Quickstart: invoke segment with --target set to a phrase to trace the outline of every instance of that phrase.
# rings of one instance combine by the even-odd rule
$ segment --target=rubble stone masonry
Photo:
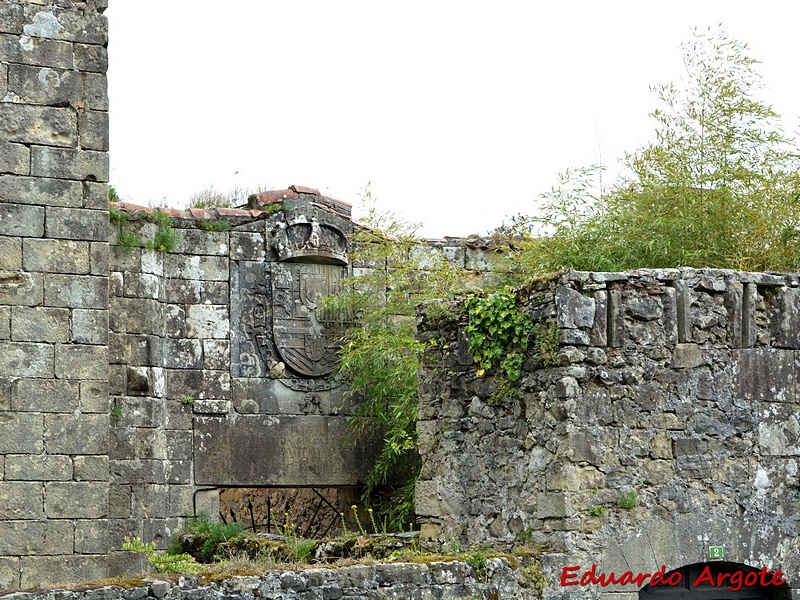
[[[800,291],[798,276],[711,270],[674,269],[608,273],[569,272],[521,290],[520,310],[555,330],[559,344],[557,355],[545,364],[533,342],[520,379],[510,388],[492,371],[480,372],[469,354],[462,313],[456,305],[445,318],[441,308],[421,318],[420,337],[431,342],[422,374],[418,429],[422,471],[417,487],[417,512],[424,538],[510,545],[527,540],[548,549],[542,560],[550,582],[545,598],[638,592],[637,586],[559,587],[563,567],[596,564],[598,571],[643,573],[709,561],[712,547],[722,547],[727,562],[784,571],[790,588],[797,589],[800,574],[798,469],[800,462],[798,363],[800,347]]]

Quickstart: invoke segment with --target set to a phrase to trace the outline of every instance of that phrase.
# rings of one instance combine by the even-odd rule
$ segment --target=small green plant
[[[134,231],[124,230],[118,233],[117,240],[119,246],[126,249],[138,248],[142,246],[141,238]]]
[[[542,572],[541,567],[537,561],[534,561],[533,563],[523,568],[522,572],[526,579],[531,585],[535,589],[540,591],[544,590],[547,585],[547,579],[544,573]]]
[[[367,535],[366,531],[362,525],[359,517],[357,505],[351,505],[351,509],[353,513],[355,521],[361,535]]]
[[[534,345],[536,349],[536,353],[545,366],[552,366],[557,364],[558,355],[560,344],[560,331],[557,326],[555,319],[550,318],[545,320],[537,322],[532,326],[532,334],[534,337]]]
[[[619,508],[626,509],[631,509],[639,505],[639,498],[635,491],[629,491],[629,492],[622,494],[618,500],[617,505]]]
[[[468,318],[468,323],[465,329],[469,342],[470,352],[481,370],[488,370],[496,367],[502,370],[511,382],[519,379],[525,351],[528,346],[530,336],[533,330],[533,324],[527,316],[518,309],[516,295],[513,290],[506,288],[485,296],[475,295],[468,296],[464,303]]]
[[[148,240],[145,244],[145,248],[149,250],[154,250],[162,252],[169,252],[174,250],[177,246],[179,242],[179,238],[174,230],[170,228],[164,228],[159,226],[152,241]]]
[[[125,226],[131,222],[131,217],[129,213],[125,211],[118,210],[116,206],[109,205],[109,217],[111,222],[118,225]]]
[[[114,405],[110,410],[110,416],[113,421],[117,421],[121,418],[123,414],[123,408],[119,405]]]
[[[192,396],[188,395],[184,395],[181,399],[181,403],[184,405],[193,405],[195,404],[195,400]]]
[[[112,202],[119,203],[121,200],[115,188],[115,186],[109,184],[108,188],[109,202]]]
[[[602,505],[595,504],[590,507],[589,511],[589,515],[594,518],[602,518],[605,514],[608,508]]]
[[[229,231],[232,227],[230,223],[226,221],[222,220],[209,220],[201,219],[196,221],[196,224],[199,229],[212,232],[215,231]]]
[[[187,524],[188,531],[197,537],[201,542],[199,553],[200,562],[209,563],[227,557],[228,553],[228,543],[243,536],[243,531],[240,523],[221,524],[213,522],[206,515],[201,515]]]
[[[478,549],[462,553],[462,558],[469,566],[473,568],[478,578],[484,581],[488,580],[488,566],[486,553],[479,549]]]
[[[161,554],[156,551],[156,545],[154,541],[146,545],[139,537],[132,537],[124,537],[123,550],[144,554],[148,560],[158,572],[171,573],[186,573],[190,574],[199,573],[202,569],[202,565],[198,564],[192,556],[184,553],[176,554]]]

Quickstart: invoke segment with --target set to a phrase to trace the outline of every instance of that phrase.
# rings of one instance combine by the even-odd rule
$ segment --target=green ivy
[[[474,295],[467,297],[464,304],[468,317],[468,323],[465,329],[469,342],[470,352],[481,370],[498,368],[504,372],[510,381],[516,381],[521,376],[521,368],[533,329],[533,324],[529,317],[518,310],[516,295],[511,289],[506,288],[486,296]]]

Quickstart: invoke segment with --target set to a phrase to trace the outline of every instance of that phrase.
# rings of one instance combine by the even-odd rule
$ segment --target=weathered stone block
[[[363,481],[371,466],[374,449],[354,444],[344,444],[347,417],[248,416],[239,415],[226,418],[196,416],[194,443],[196,484],[205,485],[352,485],[359,481]]]
[[[14,411],[31,412],[73,412],[79,407],[79,383],[72,381],[62,381],[50,379],[15,379],[11,385],[11,405]]]
[[[34,204],[48,206],[78,207],[83,203],[81,182],[54,179],[0,175],[0,199],[10,203],[27,204]],[[107,207],[108,199],[106,194],[105,202]],[[37,218],[44,219],[40,214]]]
[[[181,398],[187,395],[197,399],[207,399],[211,398],[224,399],[230,398],[230,374],[224,371],[192,370],[166,370],[167,388],[166,395],[171,398]]]
[[[209,281],[205,282],[202,282],[200,303],[205,304],[219,305],[224,304],[228,304],[230,299],[229,290],[229,285],[227,282],[217,281]]]
[[[201,341],[196,339],[165,339],[164,344],[165,358],[165,362],[164,366],[168,368],[198,369],[202,367],[202,358],[203,354]]]
[[[735,351],[733,394],[735,398],[751,401],[782,402],[795,402],[795,365],[794,352],[790,350],[782,350],[770,348],[755,348]]]
[[[11,338],[16,341],[27,342],[48,342],[55,343],[69,341],[69,310],[64,309],[37,307],[14,307],[12,311],[11,330]]]
[[[0,589],[7,590],[11,590],[18,589],[20,584],[20,559],[16,557],[11,558],[0,558]]]
[[[38,414],[14,413],[0,413],[0,450],[0,454],[40,454],[43,450],[42,436],[43,430],[43,417]]]
[[[146,397],[131,397],[119,398],[119,404],[122,409],[122,415],[119,420],[118,427],[137,427],[152,428],[160,426],[164,423],[164,413],[165,409],[163,400]]]
[[[10,326],[11,312],[12,308],[8,306],[0,306],[0,340],[8,340],[11,336],[11,324]],[[2,410],[2,404],[0,404],[0,410]]]
[[[77,116],[73,110],[65,108],[58,108],[10,103],[0,103],[0,139],[10,142],[17,142],[27,144],[38,144],[67,147],[73,147],[77,141]],[[32,171],[32,175],[49,177],[41,171]]]
[[[426,582],[429,574],[428,565],[408,563],[397,563],[395,564],[379,564],[375,565],[376,581],[382,585],[409,584],[415,584],[419,585]]]
[[[0,519],[8,520],[31,519],[41,519],[43,515],[41,506],[42,494],[42,484],[37,482],[18,482],[0,481]],[[0,549],[4,541],[0,539]],[[8,554],[5,552],[0,552],[0,554]]]
[[[687,368],[691,369],[699,366],[704,363],[701,346],[697,344],[687,343],[680,343],[675,345],[675,349],[673,355],[673,360],[672,367],[678,369]]]
[[[22,32],[23,16],[23,6],[15,3],[3,3],[0,7],[0,33],[20,34]],[[5,589],[1,584],[0,589]]]
[[[109,409],[109,394],[108,390],[109,386],[108,381],[104,380],[96,381],[80,381],[80,409],[82,413],[103,413],[107,414]]]
[[[580,293],[566,286],[559,286],[555,294],[557,314],[557,323],[558,327],[571,329],[592,327],[594,322],[595,310],[595,303],[593,298],[589,298]]]
[[[106,48],[101,45],[76,43],[74,46],[74,56],[75,68],[81,71],[101,73],[105,73],[108,69],[108,52]]]
[[[215,415],[223,415],[231,412],[231,405],[229,400],[211,399],[209,400],[195,400],[193,407],[194,414]]]
[[[83,105],[83,88],[80,72],[36,66],[19,65],[11,64],[8,70],[8,91],[16,96],[16,100],[25,104],[79,107]]]
[[[104,482],[50,482],[45,485],[45,513],[49,519],[100,518],[106,516],[108,511],[108,484]]]
[[[104,455],[108,453],[108,415],[95,414],[65,415],[45,415],[44,438],[48,454],[93,455]]]
[[[162,292],[159,299],[165,302],[180,304],[200,304],[202,283],[200,280],[167,279],[162,287]]]
[[[126,483],[125,484],[109,485],[109,494],[108,517],[111,519],[126,519],[130,518],[132,505],[131,500],[131,485]]]
[[[51,177],[64,179],[83,180],[107,182],[109,173],[109,158],[107,153],[87,150],[80,150],[69,148],[57,148],[46,146],[31,146],[31,175],[39,177]]]
[[[228,338],[230,334],[229,307],[226,305],[190,305],[187,310],[186,325],[187,323],[187,336],[193,338],[210,338],[221,339]]]
[[[80,142],[81,148],[90,150],[105,151],[109,151],[109,113],[105,111],[86,111],[79,114],[78,122]]]
[[[73,463],[73,474],[75,481],[96,481],[107,482],[109,478],[109,458],[106,456],[75,456]]]
[[[536,514],[537,518],[564,518],[570,516],[573,512],[569,494],[557,492],[546,492],[537,494]]]
[[[237,261],[264,261],[266,257],[266,244],[264,234],[254,233],[230,232],[230,259]]]
[[[34,306],[42,304],[44,287],[42,274],[36,273],[28,273],[16,271],[4,271],[0,270],[0,304],[9,305]]]
[[[108,214],[106,211],[74,208],[46,207],[46,222],[45,235],[52,238],[72,240],[86,240],[107,243],[110,231]]]
[[[53,378],[53,359],[54,353],[53,346],[49,344],[14,342],[0,342],[0,373],[9,374],[19,377],[30,377]]]
[[[30,163],[30,150],[25,145],[0,141],[0,172],[21,175],[28,175]],[[3,72],[0,72],[1,77]]]
[[[107,79],[104,75],[92,73],[85,73],[84,89],[87,105],[92,111],[103,111],[107,112],[109,109],[109,103],[107,85]]]
[[[66,456],[38,455],[10,455],[6,457],[5,470],[5,477],[7,481],[66,481],[72,479],[72,460]]]
[[[33,5],[27,5],[24,10],[25,22],[23,29],[24,34],[33,38],[49,38],[104,46],[108,45],[108,25],[107,18],[101,14],[90,12],[82,14],[70,8],[61,8],[54,6],[48,6],[44,8]]]
[[[108,184],[88,181],[82,182],[83,200],[83,208],[108,210]],[[127,252],[133,253],[134,249],[128,249]],[[123,252],[127,250],[122,249]]]
[[[164,257],[164,272],[166,276],[174,278],[210,281],[228,281],[229,277],[228,258],[224,256],[192,256],[180,254],[169,254]]]
[[[193,486],[182,486],[172,485],[168,487],[167,516],[176,517],[194,513],[194,490]]]
[[[26,556],[34,554],[71,554],[73,550],[73,530],[72,523],[65,521],[0,521],[0,555],[16,555]],[[42,484],[12,484],[15,485],[28,485],[40,488]],[[41,498],[41,489],[38,496]]]
[[[110,460],[110,466],[111,482],[115,484],[135,484],[139,483],[162,484],[166,483],[166,478],[164,470],[164,461],[153,459],[136,459],[134,460]]]
[[[98,520],[87,520],[77,521],[75,525],[75,554],[106,554],[111,548],[108,543],[108,521],[104,519]]]
[[[29,206],[22,204],[13,204],[14,200],[9,200],[8,202],[0,204],[0,235],[20,237],[42,237],[44,230],[44,208],[35,206]]]
[[[23,267],[29,271],[56,273],[85,274],[89,273],[89,244],[85,242],[56,239],[24,239],[23,244]]]
[[[167,503],[169,486],[163,485],[141,484],[136,484],[131,486],[133,511],[131,517],[149,517],[155,515],[163,517],[167,510]]]
[[[103,379],[108,377],[108,348],[104,346],[82,345],[55,345],[55,375],[61,379]]]
[[[184,254],[195,255],[221,256],[227,257],[229,253],[229,232],[219,232],[207,231],[199,229],[187,229],[182,231]]]
[[[45,274],[45,280],[44,301],[47,306],[59,307],[95,309],[107,309],[109,304],[108,287],[108,278],[103,277],[85,276],[80,277],[56,274]]]
[[[66,556],[27,556],[22,558],[22,571],[21,586],[26,589],[33,589],[55,584],[76,584],[89,581],[95,581],[108,578],[110,574],[107,565],[107,559],[103,556],[70,555]],[[63,554],[72,554],[70,550]]]
[[[22,239],[14,237],[0,237],[0,265],[3,265],[2,270],[6,272],[15,271],[19,271],[22,266]]]
[[[110,323],[111,331],[123,333],[161,333],[163,329],[161,309],[158,302],[150,299],[122,298],[114,297],[110,299]]]
[[[71,341],[81,344],[107,344],[108,340],[109,320],[108,311],[102,310],[91,310],[77,309],[72,312],[72,318]]]
[[[202,340],[203,348],[203,367],[207,369],[218,370],[229,370],[230,366],[230,342],[227,340],[212,340],[207,339]]]

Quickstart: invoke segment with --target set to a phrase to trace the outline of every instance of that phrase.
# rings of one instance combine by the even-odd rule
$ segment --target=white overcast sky
[[[281,189],[293,184],[315,187],[327,195],[356,204],[368,181],[381,207],[423,224],[422,233],[430,237],[488,232],[512,214],[530,210],[538,195],[550,188],[565,169],[600,162],[609,166],[650,139],[655,125],[648,115],[658,105],[649,85],[677,80],[682,74],[680,43],[691,39],[691,28],[722,25],[729,34],[748,43],[752,56],[763,62],[764,96],[786,119],[786,130],[795,132],[800,111],[799,42],[800,4],[794,0],[639,0],[477,1],[467,0],[225,0],[111,0],[106,14],[110,22],[111,181],[125,201],[184,207],[193,194],[210,186],[224,192],[236,187]]]

